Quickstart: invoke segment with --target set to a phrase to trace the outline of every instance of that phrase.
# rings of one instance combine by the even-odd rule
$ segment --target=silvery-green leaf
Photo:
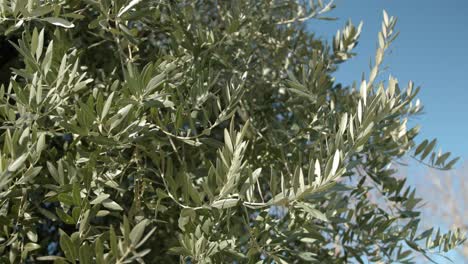
[[[28,153],[24,153],[8,166],[8,171],[13,172],[14,172],[20,168],[24,163],[28,157]]]
[[[62,18],[56,17],[47,17],[45,18],[41,18],[41,20],[45,21],[53,25],[58,26],[65,28],[73,28],[74,26],[75,25],[71,22]]]
[[[224,199],[216,201],[211,204],[212,207],[220,209],[225,209],[230,208],[235,206],[239,203],[239,199],[235,198],[226,198],[228,199]]]

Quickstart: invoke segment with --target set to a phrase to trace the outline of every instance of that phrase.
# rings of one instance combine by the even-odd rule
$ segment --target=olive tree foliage
[[[361,27],[348,22],[328,44],[306,29],[305,22],[312,23],[334,7],[332,2],[280,0],[187,1],[159,0],[61,0],[0,0],[0,29],[3,47],[10,46],[13,56],[6,79],[0,89],[1,148],[0,161],[0,260],[13,263],[47,261],[58,263],[258,263],[339,263],[373,261],[410,263],[416,251],[426,255],[447,251],[464,242],[459,231],[443,232],[419,229],[421,201],[403,179],[398,178],[392,165],[407,154],[440,169],[450,169],[456,162],[447,155],[434,152],[436,143],[417,139],[419,128],[407,128],[408,120],[423,109],[415,98],[419,90],[410,82],[404,89],[394,77],[381,81],[380,67],[387,49],[396,36],[396,19],[384,13],[375,59],[368,77],[351,86],[338,83],[331,75],[340,64],[353,57]]]

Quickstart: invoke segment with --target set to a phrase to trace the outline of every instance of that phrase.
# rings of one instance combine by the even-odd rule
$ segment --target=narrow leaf
[[[135,225],[131,231],[129,236],[131,241],[134,245],[138,244],[141,238],[146,227],[149,223],[149,219],[145,219],[141,221],[136,225]]]
[[[62,18],[56,17],[47,17],[45,18],[40,19],[44,21],[45,21],[53,25],[62,27],[67,28],[73,28],[74,26],[75,25],[71,22]]]

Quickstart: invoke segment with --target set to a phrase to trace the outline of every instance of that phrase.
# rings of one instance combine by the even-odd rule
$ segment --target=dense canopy
[[[409,128],[408,120],[421,112],[422,106],[416,98],[419,89],[412,83],[400,87],[396,78],[383,75],[381,67],[386,50],[397,35],[395,18],[384,13],[375,57],[372,61],[371,70],[353,84],[343,84],[331,77],[340,64],[353,57],[362,26],[348,22],[330,41],[317,38],[305,25],[324,18],[334,6],[332,2],[292,0],[199,0],[100,0],[1,0],[0,5],[1,64],[0,115],[0,262],[20,263],[52,260],[58,263],[286,263],[411,262],[417,251],[430,258],[433,253],[446,252],[464,241],[459,231],[443,233],[436,229],[422,230],[419,209],[422,202],[396,169],[402,157],[412,157],[432,167],[449,170],[457,160],[436,150],[436,141],[420,140],[418,127]]]

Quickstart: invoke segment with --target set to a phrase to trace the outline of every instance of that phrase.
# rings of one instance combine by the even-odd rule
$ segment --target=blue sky
[[[383,67],[389,67],[378,78],[387,79],[389,74],[397,78],[404,88],[410,79],[417,85],[422,87],[418,97],[424,106],[424,114],[409,124],[421,124],[421,131],[419,142],[426,138],[438,138],[439,146],[444,151],[450,151],[456,156],[460,156],[462,160],[458,164],[458,168],[455,172],[456,177],[466,178],[461,167],[462,163],[468,164],[468,0],[335,0],[337,7],[328,15],[339,18],[335,22],[312,20],[308,22],[309,29],[330,42],[334,34],[350,19],[357,25],[362,20],[364,24],[359,44],[355,50],[358,56],[343,64],[335,75],[337,82],[348,84],[360,79],[362,73],[369,74],[369,60],[374,58],[377,45],[377,35],[381,26],[383,8],[390,15],[398,17],[397,30],[401,33],[391,47],[384,60]],[[402,171],[403,174],[408,174],[412,185],[417,185],[423,198],[438,199],[436,194],[418,187],[429,187],[427,174],[432,173],[411,161],[410,166]],[[453,252],[449,255],[455,263],[464,263],[463,257]],[[435,215],[432,220],[426,218],[427,222],[445,226]],[[433,172],[440,177],[445,177],[443,173]],[[447,263],[445,259],[435,258],[442,263]]]
[[[336,75],[337,81],[347,84],[351,84],[353,80],[359,80],[362,72],[369,73],[369,59],[374,57],[377,44],[377,34],[380,29],[383,9],[387,10],[388,14],[398,17],[397,29],[401,33],[393,44],[382,65],[389,68],[379,77],[386,80],[389,74],[398,78],[402,87],[410,80],[414,81],[417,86],[421,86],[420,98],[425,108],[425,114],[413,122],[422,125],[421,141],[425,138],[438,138],[439,144],[443,151],[451,151],[454,155],[461,156],[462,160],[468,160],[468,26],[468,0],[335,0],[337,8],[328,14],[339,19],[333,22],[313,20],[308,23],[310,29],[326,39],[331,40],[337,29],[342,27],[349,18],[356,24],[363,20],[364,25],[359,44],[356,50],[358,56],[342,65]]]

